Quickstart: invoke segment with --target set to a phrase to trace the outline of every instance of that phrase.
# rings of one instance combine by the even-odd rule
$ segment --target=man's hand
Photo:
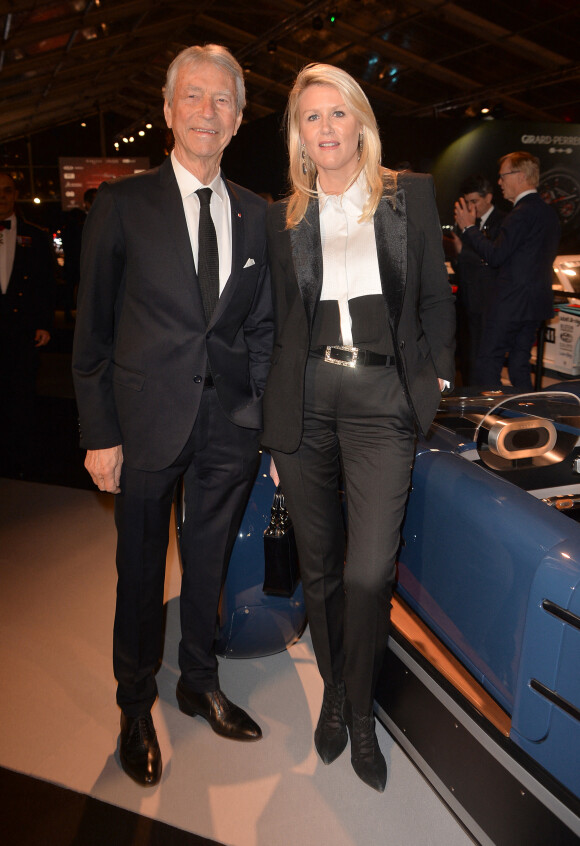
[[[476,217],[475,209],[471,210],[462,196],[454,205],[455,220],[460,229],[463,230],[469,226],[475,225]]]
[[[85,467],[91,476],[93,481],[99,490],[114,493],[120,493],[120,478],[123,459],[122,446],[119,445],[111,448],[96,450],[87,450],[85,462]]]
[[[39,347],[44,346],[49,342],[51,337],[50,333],[46,330],[38,329],[35,333],[35,347]]]

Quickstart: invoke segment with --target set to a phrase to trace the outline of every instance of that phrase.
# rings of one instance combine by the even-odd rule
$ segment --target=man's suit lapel
[[[382,290],[387,305],[389,321],[396,328],[401,314],[407,274],[407,220],[405,192],[399,185],[395,191],[394,187],[385,191],[374,216],[375,237]]]
[[[172,256],[176,264],[173,273],[168,267],[168,284],[178,284],[178,280],[183,280],[186,288],[193,301],[194,309],[203,315],[203,308],[191,246],[190,238],[181,197],[170,157],[159,167],[159,183],[160,187],[158,205],[162,233],[159,240],[173,245]],[[176,272],[178,263],[182,272]]]
[[[320,297],[322,287],[323,267],[318,201],[310,200],[305,216],[298,226],[290,230],[290,236],[295,274],[307,316],[309,327],[311,331],[317,303]]]

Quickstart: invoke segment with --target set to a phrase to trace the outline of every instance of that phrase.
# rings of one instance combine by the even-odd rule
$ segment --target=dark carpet
[[[0,835],[3,846],[221,846],[216,842],[175,828],[171,826],[44,781],[27,776],[4,768],[0,768],[0,794],[4,811]]]
[[[65,323],[62,312],[56,312],[56,323],[49,345],[41,352],[35,405],[33,435],[24,455],[11,455],[9,461],[0,461],[0,476],[34,482],[94,490],[94,485],[83,465],[85,454],[79,447],[78,416],[71,374],[71,359],[74,324]]]

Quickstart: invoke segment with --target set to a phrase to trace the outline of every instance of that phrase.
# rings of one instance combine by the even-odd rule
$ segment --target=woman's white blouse
[[[321,300],[337,300],[339,308],[342,340],[343,345],[353,345],[352,324],[348,301],[358,297],[382,293],[377,254],[373,219],[358,223],[367,197],[366,181],[362,175],[343,195],[326,195],[318,185],[320,224],[323,260],[323,278]]]

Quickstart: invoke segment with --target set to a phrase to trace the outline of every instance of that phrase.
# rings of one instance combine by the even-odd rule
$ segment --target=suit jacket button
[[[406,341],[402,340],[399,345],[401,350],[404,350],[405,346],[405,342]]]
[[[198,384],[202,382],[203,381],[203,377],[199,375],[196,375],[193,380],[194,382],[194,383]]]

